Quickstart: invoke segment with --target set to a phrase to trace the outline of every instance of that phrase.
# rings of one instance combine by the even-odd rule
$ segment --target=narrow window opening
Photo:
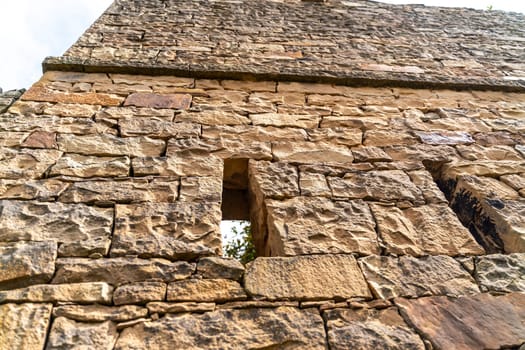
[[[250,204],[248,186],[248,159],[226,159],[224,165],[222,203],[221,209],[222,213],[221,229],[223,252],[223,256],[236,258],[244,264],[254,259],[256,255],[253,243],[252,232],[250,220]]]

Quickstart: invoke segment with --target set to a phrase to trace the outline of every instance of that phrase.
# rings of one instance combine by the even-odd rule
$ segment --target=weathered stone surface
[[[366,147],[362,147],[354,148],[353,147],[352,152],[356,162],[387,162],[392,161],[392,158],[381,149],[382,148],[371,146]]]
[[[111,242],[111,238],[106,236],[102,237],[95,237],[78,241],[68,242],[64,242],[59,246],[58,253],[58,257],[88,257],[99,258],[105,256],[109,253]]]
[[[0,243],[0,289],[10,289],[24,287],[33,284],[48,283],[51,279],[55,270],[55,262],[57,254],[57,242],[47,241],[42,242],[30,242]]]
[[[244,273],[244,266],[237,260],[232,258],[214,257],[204,257],[198,260],[197,267],[197,273],[204,278],[211,279],[223,279],[240,280]]]
[[[120,203],[157,202],[173,202],[177,199],[178,193],[179,181],[175,179],[163,178],[157,178],[153,179],[130,179],[126,181],[94,181],[76,182],[70,185],[67,190],[60,195],[59,201],[66,203],[93,203],[97,204]]]
[[[201,313],[209,311],[213,311],[215,308],[215,303],[206,303],[186,302],[180,303],[158,302],[151,302],[146,305],[148,310],[151,314],[158,313],[158,314],[175,313],[184,313],[188,312],[197,313]]]
[[[247,298],[247,296],[244,290],[238,282],[225,279],[189,279],[180,281],[173,282],[168,285],[167,296],[167,301],[180,301],[185,302],[189,301],[200,302],[223,302],[228,301],[243,300]]]
[[[0,179],[0,199],[22,199],[26,200],[37,199],[46,201],[57,197],[68,187],[67,183],[52,179],[40,180],[18,180]]]
[[[132,305],[119,306],[117,307],[112,306],[96,305],[64,305],[53,308],[53,317],[65,317],[72,320],[87,322],[101,322],[108,321],[121,322],[146,317],[148,313],[148,308]]]
[[[62,117],[77,117],[90,118],[94,116],[101,108],[101,106],[85,104],[58,103],[51,106],[44,108],[43,113],[49,115],[54,115]]]
[[[331,350],[358,349],[392,349],[403,350],[408,349],[421,350],[425,349],[423,342],[416,332],[408,326],[398,312],[396,308],[391,307],[382,310],[370,309],[355,310],[343,309],[336,309],[325,311],[324,318],[326,319],[328,332],[328,341]]]
[[[216,126],[203,126],[202,131],[202,137],[206,139],[218,139],[227,137],[232,138],[252,140],[261,142],[282,141],[303,141],[307,139],[307,134],[305,130],[295,128],[265,127],[248,125],[236,126],[225,126],[218,125]]]
[[[386,246],[386,251],[393,254],[423,255],[427,254],[436,255],[442,254],[451,255],[476,255],[483,254],[484,250],[476,242],[468,230],[462,225],[449,207],[445,204],[434,204],[400,210],[399,208],[371,204],[371,209],[378,226],[378,232]],[[449,234],[454,231],[454,235]]]
[[[45,131],[35,131],[29,135],[20,146],[27,148],[33,148],[54,149],[58,149],[58,146],[56,142],[56,133],[49,132]]]
[[[171,121],[175,115],[175,111],[171,109],[147,108],[141,108],[129,106],[130,107],[108,107],[103,109],[96,114],[96,119],[101,120],[105,119],[114,120],[126,119],[141,118],[145,117],[150,118],[156,118],[168,121]]]
[[[438,145],[416,144],[417,145],[401,146],[389,146],[381,148],[386,151],[385,152],[391,156],[394,161],[398,161],[415,160],[419,161],[428,160],[434,162],[447,162],[457,158],[457,153],[453,147],[445,145]]]
[[[408,173],[409,176],[413,183],[420,189],[427,204],[448,203],[443,193],[436,184],[433,179],[431,174],[425,170],[416,170]]]
[[[5,291],[0,291],[0,303],[11,302],[63,302],[84,303],[88,304],[91,303],[110,304],[112,300],[112,295],[113,289],[109,284],[97,282],[97,283],[52,284],[44,285],[35,285],[24,288]]]
[[[181,178],[180,185],[180,193],[179,200],[188,202],[195,201],[218,202],[222,200],[223,178],[207,176],[208,177],[187,177]]]
[[[81,118],[63,117],[40,115],[24,115],[24,117],[6,116],[0,115],[0,130],[11,132],[24,132],[41,131],[61,133],[82,134],[111,133],[113,134],[117,132],[106,124],[102,122],[97,122],[87,118]]]
[[[0,132],[0,147],[19,147],[29,135],[29,133],[25,132],[9,131],[7,132]]]
[[[497,200],[493,201],[485,199],[483,207],[491,221],[495,226],[498,233],[499,237],[503,243],[505,253],[520,253],[525,252],[525,200],[521,199],[517,200]]]
[[[0,241],[34,240],[38,241],[51,240],[59,242],[72,242],[97,237],[110,236],[113,222],[113,209],[91,207],[79,204],[71,205],[65,205],[61,203],[15,201],[1,200],[0,205]]]
[[[91,348],[92,349],[109,350],[113,349],[118,336],[118,332],[114,323],[110,321],[99,323],[89,323],[77,322],[63,317],[59,317],[54,320],[47,342],[46,350],[55,349]]]
[[[238,113],[235,111],[227,109],[227,110],[212,109],[208,110],[204,109],[194,112],[184,112],[176,115],[175,120],[177,122],[191,122],[206,125],[246,125],[250,123],[250,119],[247,117]]]
[[[134,176],[147,176],[151,175],[160,176],[211,176],[222,177],[223,167],[223,161],[218,157],[212,156],[208,154],[187,152],[183,151],[172,154],[168,157],[150,157],[140,158],[142,157],[133,158],[132,165]]]
[[[503,200],[507,199],[512,200],[520,199],[519,193],[504,183],[495,178],[480,176],[472,176],[462,175],[458,180],[456,187],[456,192],[465,191],[469,192],[473,196],[479,199],[498,199]]]
[[[422,142],[426,144],[437,145],[449,145],[466,144],[475,143],[469,133],[461,131],[461,132],[454,131],[424,132],[420,131],[415,134],[420,138]]]
[[[166,203],[130,205],[116,205],[116,219],[111,252],[112,256],[122,256],[132,254],[142,257],[164,257],[174,259],[194,258],[198,256],[220,254],[221,248],[221,238],[219,226],[221,219],[220,203],[208,203],[198,202],[192,203],[178,202],[176,203]]]
[[[22,178],[33,179],[38,179],[42,177],[49,167],[56,163],[63,153],[57,150],[37,149],[26,149],[18,150],[7,148],[0,148],[0,178],[7,179],[18,179]]]
[[[69,153],[73,153],[86,155],[105,156],[129,156],[136,157],[159,156],[164,152],[165,146],[164,141],[154,139],[147,137],[128,137],[122,138],[104,134],[96,135],[87,135],[83,136],[62,134],[58,138],[58,145],[60,150]]]
[[[328,177],[328,182],[334,197],[339,198],[348,198],[371,199],[381,201],[402,201],[419,202],[424,201],[421,191],[415,186],[405,172],[398,170],[387,170],[383,171],[376,171],[352,173],[345,174],[343,178],[335,177]]]
[[[134,93],[127,97],[124,103],[124,106],[131,106],[142,107],[155,108],[178,109],[187,109],[191,106],[192,96],[188,94],[172,94],[166,95],[147,93]]]
[[[310,129],[317,128],[321,119],[321,117],[313,115],[306,115],[302,114],[294,115],[274,113],[264,113],[262,114],[251,114],[250,118],[253,124],[259,126],[266,126],[289,127],[293,127]]]
[[[457,178],[461,175],[468,175],[487,176],[494,177],[508,174],[525,173],[525,161],[510,161],[504,160],[500,161],[482,160],[480,161],[470,161],[472,162],[462,161],[454,162],[443,165],[442,171],[446,178],[454,179]]]
[[[467,145],[460,145],[456,146],[458,153],[464,158],[468,160],[474,161],[479,160],[514,160],[518,161],[522,159],[517,152],[510,146],[500,145],[496,145],[489,147],[484,147],[477,144]]]
[[[369,130],[364,133],[364,138],[363,145],[368,146],[375,146],[379,147],[395,145],[409,145],[416,144],[417,142],[416,138],[406,131],[401,129],[402,130]]]
[[[422,336],[430,341],[435,349],[495,349],[517,347],[525,342],[525,326],[523,322],[525,318],[525,293],[512,293],[498,297],[487,294],[480,294],[472,296],[457,298],[452,298],[441,296],[407,300],[399,298],[395,300],[396,304],[400,309],[405,318],[415,327]]]
[[[286,163],[272,163],[265,161],[251,161],[250,159],[249,166],[250,185],[252,186],[252,191],[264,198],[287,198],[297,196],[299,195],[298,174],[296,167]]]
[[[518,191],[524,189],[525,189],[525,173],[521,174],[517,174],[505,175],[500,177],[500,180],[509,186]]]
[[[200,124],[180,122],[182,123],[174,123],[158,117],[135,117],[131,118],[124,118],[119,120],[119,125],[122,137],[139,136],[144,136],[164,138],[172,137],[177,138],[199,137],[201,132],[201,128]]]
[[[130,161],[129,157],[98,157],[73,154],[69,154],[57,160],[59,161],[50,169],[50,176],[57,176],[62,175],[86,178],[95,177],[125,177],[129,176],[130,168]]]
[[[246,291],[251,295],[272,300],[282,299],[303,300],[317,300],[339,298],[346,299],[354,297],[362,297],[369,298],[371,295],[361,272],[354,257],[350,255],[314,255],[301,257],[258,258],[247,267],[244,278]]]
[[[220,310],[199,315],[190,314],[168,315],[161,319],[142,323],[130,328],[124,329],[116,344],[115,350],[133,349],[152,347],[158,349],[219,349],[224,350],[261,348],[293,348],[326,349],[323,321],[316,311],[304,310],[288,307],[283,307],[275,309],[262,309]]]
[[[125,99],[114,94],[92,93],[93,92],[85,93],[79,93],[55,91],[45,87],[35,85],[28,90],[21,98],[21,100],[26,101],[51,102],[81,104],[85,104],[109,106],[118,106]]]
[[[325,128],[311,129],[307,130],[309,140],[315,142],[327,142],[349,146],[353,146],[360,145],[362,140],[362,131],[357,128],[339,128]]]
[[[43,349],[45,344],[48,327],[50,322],[52,306],[51,304],[5,304],[0,306],[0,349],[4,350],[13,349],[25,349],[29,350],[38,349]]]
[[[281,161],[295,163],[309,163],[341,164],[353,163],[353,155],[351,151],[348,147],[341,145],[337,145],[326,143],[302,142],[298,141],[293,143],[287,142],[277,142],[272,145],[272,151],[273,155],[277,161]]]
[[[306,172],[300,172],[299,180],[299,184],[300,190],[302,196],[316,196],[331,197],[331,191],[329,187],[325,176],[322,174]]]
[[[515,253],[507,255],[498,254],[483,256],[476,258],[475,265],[474,275],[479,284],[481,289],[485,291],[496,292],[525,292],[525,253]]]
[[[180,261],[172,262],[162,259],[115,258],[109,259],[92,259],[62,258],[57,260],[56,267],[56,273],[53,279],[52,283],[96,282],[100,281],[109,283],[115,285],[144,281],[158,281],[169,282],[181,279],[187,278],[195,271],[195,264]]]
[[[348,201],[332,201],[326,198],[310,197],[297,197],[283,201],[269,200],[265,201],[268,225],[267,249],[271,250],[272,255],[297,255],[327,253],[350,253],[357,252],[364,255],[379,254],[380,250],[378,244],[374,219],[367,204],[360,200]]]
[[[113,302],[115,305],[134,304],[144,304],[153,301],[161,301],[165,299],[167,284],[160,282],[142,282],[123,285],[116,288],[113,294]]]
[[[390,299],[397,297],[418,297],[428,295],[467,295],[479,293],[479,290],[473,278],[467,271],[463,270],[459,262],[448,256],[430,256],[422,258],[417,258],[409,256],[394,257],[380,256],[370,256],[359,259],[360,266],[373,293],[377,298]]]

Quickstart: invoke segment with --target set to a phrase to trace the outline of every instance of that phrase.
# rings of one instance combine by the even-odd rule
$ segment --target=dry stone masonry
[[[0,117],[0,349],[446,349],[522,349],[525,344],[525,78],[525,18],[521,14],[391,5],[365,1],[159,1],[117,0],[63,57],[45,59],[45,74],[15,102],[8,100]],[[258,257],[246,266],[222,255],[220,224],[223,219],[250,219]]]

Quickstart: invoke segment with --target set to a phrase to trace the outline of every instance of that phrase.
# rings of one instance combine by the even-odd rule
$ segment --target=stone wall
[[[525,225],[525,121],[523,93],[358,87],[273,81],[206,80],[171,76],[147,76],[49,71],[0,117],[3,145],[0,166],[0,272],[0,348],[71,348],[75,346],[97,349],[238,349],[245,348],[314,349],[381,348],[418,349],[483,349],[516,348],[525,342]],[[260,257],[247,266],[221,256],[220,219],[224,177],[232,160],[247,161],[246,170],[239,170],[249,192],[252,224]]]
[[[4,113],[10,105],[12,105],[25,91],[25,89],[15,90],[11,90],[4,92],[0,87],[0,113]]]

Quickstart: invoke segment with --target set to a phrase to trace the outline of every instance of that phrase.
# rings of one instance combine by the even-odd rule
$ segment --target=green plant
[[[238,230],[235,226],[232,228],[235,238],[224,247],[225,255],[226,256],[234,258],[245,264],[255,259],[256,255],[255,247],[253,243],[253,238],[250,225],[246,224]]]

